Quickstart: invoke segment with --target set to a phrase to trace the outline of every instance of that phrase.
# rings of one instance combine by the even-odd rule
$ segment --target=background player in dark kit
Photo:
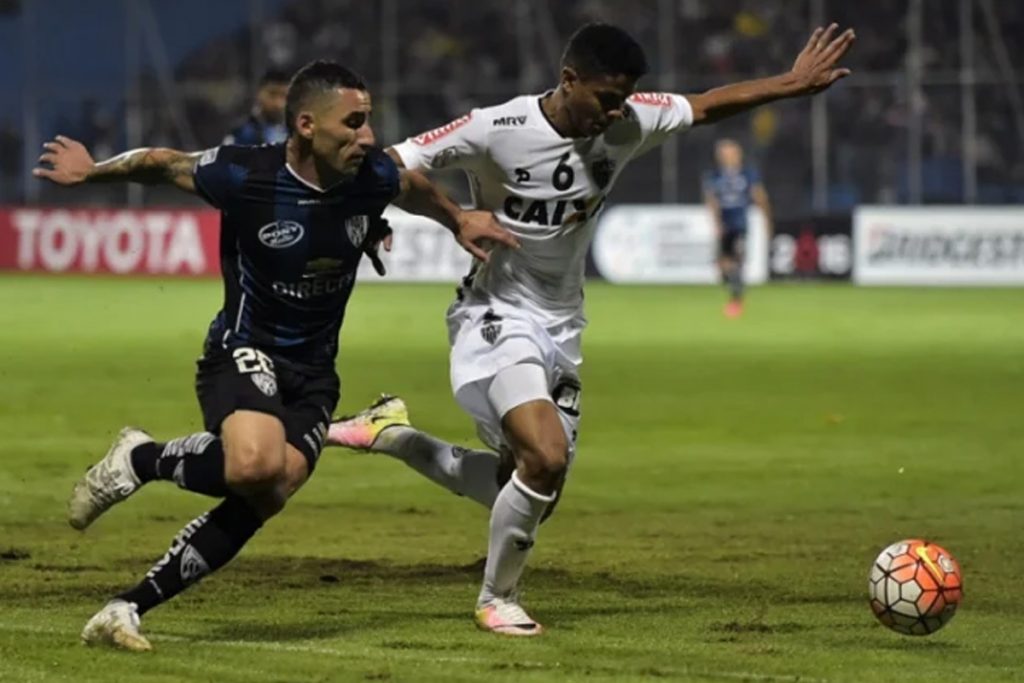
[[[705,202],[717,232],[718,242],[717,262],[722,280],[729,287],[730,297],[724,312],[729,317],[736,317],[742,313],[744,284],[743,271],[748,224],[747,213],[750,205],[757,205],[764,215],[769,239],[773,231],[771,205],[760,175],[753,167],[743,164],[743,151],[738,142],[730,139],[721,139],[716,143],[715,152],[717,168],[704,176],[704,190]]]
[[[285,72],[278,70],[269,70],[261,77],[253,106],[248,116],[234,128],[224,139],[222,144],[251,145],[280,143],[285,141],[289,135],[285,117],[287,94],[290,78]]]

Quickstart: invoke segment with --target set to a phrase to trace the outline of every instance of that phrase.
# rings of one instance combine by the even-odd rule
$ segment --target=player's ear
[[[300,111],[296,117],[295,122],[295,130],[299,136],[307,140],[311,140],[315,129],[315,117],[313,113],[309,111]]]
[[[575,69],[569,66],[563,66],[561,70],[561,86],[566,94],[570,94],[579,82],[579,76]]]

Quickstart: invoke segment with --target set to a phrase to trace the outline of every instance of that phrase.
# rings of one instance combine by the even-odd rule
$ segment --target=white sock
[[[510,480],[500,492],[492,509],[489,546],[482,589],[477,603],[482,605],[497,597],[506,598],[515,590],[524,568],[542,516],[550,503],[555,499],[554,495],[545,496],[532,490],[520,481],[517,474],[513,473]]]
[[[465,496],[491,509],[500,491],[497,476],[500,460],[499,455],[491,451],[461,448],[409,427],[396,426],[383,430],[374,444],[373,450],[391,455],[438,484],[459,495]]]

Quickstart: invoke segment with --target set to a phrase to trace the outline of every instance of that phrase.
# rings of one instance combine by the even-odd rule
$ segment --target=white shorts
[[[577,374],[581,363],[580,344],[585,320],[573,320],[555,327],[547,328],[512,307],[465,301],[452,303],[447,316],[450,347],[450,377],[454,397],[459,404],[476,422],[478,434],[483,442],[497,451],[507,447],[501,424],[502,415],[515,405],[493,405],[488,395],[494,378],[501,370],[522,363],[532,363],[544,368],[547,387],[523,387],[513,395],[523,398],[521,403],[539,398],[541,392],[557,405],[572,452],[577,437],[581,410],[581,385]]]

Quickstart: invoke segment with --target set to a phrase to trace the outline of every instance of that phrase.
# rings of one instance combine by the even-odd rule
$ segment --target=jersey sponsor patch
[[[280,220],[265,225],[260,228],[257,234],[259,241],[268,247],[275,249],[283,249],[298,243],[304,235],[305,231],[304,227],[298,222],[286,220]]]
[[[640,104],[668,108],[672,107],[672,99],[670,95],[666,93],[654,92],[636,92],[628,98],[629,103]]]
[[[442,126],[412,138],[413,143],[421,146],[425,146],[433,143],[465,125],[471,120],[472,112],[450,122]]]
[[[505,116],[493,119],[492,122],[492,126],[497,127],[506,127],[521,126],[525,124],[527,120],[527,116],[523,115],[518,116]]]

